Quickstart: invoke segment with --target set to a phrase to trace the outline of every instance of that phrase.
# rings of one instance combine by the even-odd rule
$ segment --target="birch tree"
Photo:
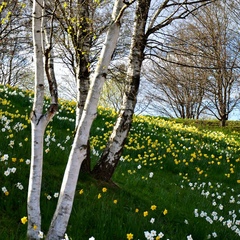
[[[80,168],[83,160],[85,159],[87,150],[87,144],[92,123],[97,114],[97,106],[101,90],[107,75],[107,68],[109,64],[118,39],[120,28],[120,20],[124,10],[128,6],[121,0],[116,0],[115,3],[112,15],[112,20],[107,33],[105,41],[99,59],[90,88],[80,122],[78,126],[64,175],[60,192],[58,203],[46,238],[50,240],[62,239],[66,230],[71,212],[78,178]]]
[[[103,23],[106,19],[106,14],[109,14],[109,10],[105,10],[106,6],[113,6],[109,1],[99,2],[101,1],[80,0],[68,1],[68,2],[61,0],[55,0],[59,8],[55,11],[54,16],[56,20],[56,33],[54,37],[56,41],[56,45],[58,50],[58,56],[67,68],[73,75],[75,81],[72,81],[69,77],[64,80],[64,88],[62,91],[66,92],[66,83],[70,86],[74,85],[74,98],[76,101],[76,112],[75,129],[78,126],[83,110],[89,89],[90,83],[90,75],[93,70],[93,66],[96,61],[96,52],[99,53],[100,48],[99,43],[103,43],[102,34],[106,33],[107,23]],[[90,172],[91,168],[90,154],[88,154],[81,167],[81,171]],[[54,4],[49,2],[48,8],[52,9]],[[90,153],[90,144],[88,144],[88,152]]]
[[[159,6],[153,12],[151,2],[154,6],[154,3],[150,0],[146,1],[142,0],[138,0],[135,14],[134,27],[132,38],[126,81],[128,83],[125,91],[121,109],[113,130],[106,147],[92,172],[97,179],[101,179],[108,182],[111,178],[116,168],[122,153],[125,141],[126,141],[128,133],[130,129],[136,104],[140,80],[141,70],[142,63],[145,57],[144,51],[147,51],[147,45],[151,35],[156,34],[165,27],[172,23],[174,21],[184,19],[197,9],[211,2],[210,0],[194,1],[174,1],[168,0],[160,1],[155,5]],[[149,19],[150,8],[153,13]],[[150,44],[149,47],[154,48]],[[149,23],[147,26],[148,19]]]
[[[150,0],[142,0],[137,2],[136,12],[135,14],[134,27],[130,50],[129,59],[126,82],[127,84],[126,91],[124,92],[123,103],[121,110],[114,128],[109,141],[108,145],[102,154],[100,159],[92,171],[95,177],[101,179],[108,181],[111,177],[116,167],[116,165],[122,154],[123,146],[130,128],[135,107],[136,103],[136,98],[139,86],[140,80],[140,75],[141,67],[144,57],[144,49],[146,44],[145,29],[147,21],[148,13],[150,5]]]
[[[28,229],[27,233],[28,239],[38,239],[38,233],[41,228],[40,194],[41,190],[43,155],[43,144],[44,132],[48,123],[52,119],[56,112],[58,107],[56,81],[54,77],[54,73],[52,61],[50,55],[51,46],[49,45],[45,52],[44,49],[44,40],[43,42],[44,34],[43,28],[44,22],[44,0],[39,0],[37,1],[33,1],[33,14],[32,19],[34,52],[35,78],[35,86],[34,90],[35,92],[33,106],[31,116],[31,147],[32,145],[31,154],[31,161],[27,201],[28,221]],[[49,87],[52,98],[51,99],[51,105],[46,113],[43,112],[44,102],[44,63],[43,59],[44,53],[46,57],[45,66],[49,82]]]
[[[45,129],[48,123],[53,117],[57,110],[58,103],[57,86],[53,66],[53,62],[51,53],[52,49],[52,32],[45,31],[46,40],[46,49],[44,39],[44,30],[47,30],[46,26],[46,16],[44,15],[45,5],[44,0],[39,1],[33,1],[33,38],[35,66],[35,93],[32,113],[31,115],[32,137],[32,150],[28,194],[28,232],[27,234],[29,239],[38,239],[38,233],[41,227],[40,193],[42,177],[43,151],[43,138]],[[90,89],[82,115],[81,120],[78,125],[66,168],[63,180],[58,203],[47,235],[47,239],[63,239],[71,212],[79,171],[82,163],[85,158],[90,129],[93,121],[97,113],[97,106],[103,84],[106,78],[108,66],[117,43],[120,29],[120,21],[124,11],[129,4],[121,0],[116,0],[113,10],[112,18],[98,62]],[[43,56],[45,56],[45,69],[51,96],[51,105],[47,112],[43,114],[44,98],[44,65]],[[51,22],[53,26],[53,18]]]

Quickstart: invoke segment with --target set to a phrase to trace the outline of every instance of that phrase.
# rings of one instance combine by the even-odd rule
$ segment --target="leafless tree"
[[[3,1],[0,5],[0,84],[19,85],[25,85],[25,79],[29,78],[32,79],[32,72],[29,67],[31,61],[31,57],[30,52],[32,52],[31,43],[31,30],[30,26],[31,22],[31,19],[28,14],[29,9],[27,5],[21,1],[11,1]]]
[[[220,120],[222,126],[225,126],[228,116],[239,103],[239,94],[235,94],[239,87],[239,70],[240,50],[239,33],[235,30],[237,26],[233,18],[227,1],[217,1],[212,4],[200,9],[194,13],[190,19],[175,30],[175,34],[168,34],[168,40],[165,46],[158,49],[158,56],[162,61],[158,64],[163,67],[154,73],[161,76],[159,88],[165,98],[169,92],[164,91],[171,88],[171,95],[175,94],[174,98],[168,98],[166,102],[173,106],[171,101],[174,99],[179,109],[182,109],[182,102],[188,103],[180,96],[184,91],[177,92],[176,86],[180,86],[185,80],[185,87],[196,89],[198,93],[194,91],[190,94],[195,98],[190,99],[188,93],[184,93],[185,98],[190,100],[188,106],[197,103],[201,103],[201,109],[198,113],[207,112],[213,115]],[[190,77],[191,83],[186,81],[189,77],[190,72],[195,74]],[[186,117],[186,114],[175,115],[181,117]],[[164,71],[168,73],[163,76]],[[172,108],[173,112],[176,111]]]
[[[151,69],[147,70],[146,76],[149,80],[152,85],[152,89],[148,88],[146,95],[146,97],[154,100],[152,104],[152,110],[157,114],[173,118],[175,117],[180,118],[187,118],[198,119],[201,113],[204,109],[203,103],[205,78],[203,73],[193,68],[175,66],[167,62],[163,62],[161,65],[152,63]],[[198,81],[200,77],[202,77],[202,81]]]

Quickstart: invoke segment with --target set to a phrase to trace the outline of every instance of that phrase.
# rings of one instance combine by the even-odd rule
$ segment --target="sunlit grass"
[[[94,180],[88,174],[80,173],[74,205],[67,232],[68,236],[73,239],[94,239],[98,240],[113,239],[174,239],[179,240],[190,239],[240,239],[240,133],[236,130],[222,132],[214,126],[214,131],[199,125],[153,117],[137,116],[134,120],[120,163],[113,177],[114,184],[108,184]],[[0,222],[1,239],[25,239],[26,233],[26,204],[30,157],[30,138],[31,134],[29,117],[32,106],[33,92],[21,92],[19,89],[0,86],[0,130],[1,134],[0,149],[0,185],[1,189],[0,200],[1,217]],[[41,204],[43,221],[40,237],[44,237],[46,233],[57,202],[61,182],[74,134],[74,123],[75,103],[62,100],[58,114],[46,129],[44,140],[44,167]],[[98,108],[99,113],[91,131],[91,158],[95,163],[105,146],[116,118],[116,113],[109,109]],[[46,110],[49,103],[46,98]]]

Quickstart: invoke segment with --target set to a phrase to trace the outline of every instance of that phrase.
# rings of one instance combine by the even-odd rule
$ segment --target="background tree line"
[[[239,2],[223,1],[218,1],[210,6],[197,10],[183,22],[175,22],[164,28],[164,32],[160,31],[148,40],[148,49],[146,53],[148,61],[144,66],[144,77],[147,81],[140,90],[141,101],[137,105],[136,113],[147,112],[170,117],[199,119],[198,118],[214,117],[221,121],[223,127],[230,113],[237,109],[239,104],[239,33],[238,29],[239,11]],[[59,0],[49,4],[49,17],[56,7],[54,14],[56,19],[53,32],[54,42],[54,54],[55,62],[61,62],[61,66],[66,65],[67,78],[62,74],[63,81],[59,82],[60,95],[69,98],[74,96],[76,100],[79,93],[79,104],[83,107],[91,73],[97,58],[101,44],[103,40],[107,25],[104,21],[110,14],[112,4],[106,1],[100,4],[96,1],[78,1],[63,5],[64,1]],[[27,88],[32,88],[31,82],[33,78],[32,68],[31,31],[29,27],[29,5],[18,1],[2,2],[1,9],[0,41],[1,53],[1,84],[17,85]],[[108,79],[105,84],[100,101],[101,105],[119,110],[121,105],[119,100],[122,98],[124,89],[124,73],[126,69],[126,61],[130,39],[131,26],[129,24],[132,18],[129,14],[124,17],[121,35],[111,63]],[[81,82],[82,87],[77,86]]]
[[[161,42],[158,38],[153,40],[154,47],[150,46],[150,67],[146,67],[145,72],[145,77],[152,85],[148,92],[146,97],[153,100],[153,107],[156,112],[169,117],[186,118],[198,119],[202,117],[215,117],[220,121],[222,126],[225,126],[231,112],[238,109],[239,104],[240,62],[240,39],[238,19],[239,3],[228,1],[216,1],[216,2],[198,10],[183,23],[176,24],[166,33],[162,33]]]

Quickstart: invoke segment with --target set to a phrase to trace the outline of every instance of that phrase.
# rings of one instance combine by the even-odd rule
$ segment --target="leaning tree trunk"
[[[86,158],[87,144],[91,125],[97,114],[97,106],[99,99],[101,90],[105,81],[109,64],[118,39],[120,28],[120,19],[125,8],[123,6],[124,4],[122,0],[116,0],[115,3],[112,16],[112,22],[107,33],[104,45],[103,46],[90,88],[83,113],[79,124],[76,133],[64,175],[57,206],[47,235],[46,239],[51,240],[56,240],[63,239],[67,227],[73,204],[77,182],[82,161]]]
[[[99,160],[93,169],[92,172],[95,178],[100,179],[106,181],[110,180],[116,168],[122,153],[124,145],[126,139],[131,126],[133,116],[135,107],[137,101],[137,97],[140,81],[140,76],[142,63],[144,59],[144,51],[146,40],[145,30],[148,14],[150,4],[150,0],[139,0],[138,3],[135,16],[134,27],[130,51],[128,67],[126,80],[127,84],[126,90],[124,94],[122,106],[120,112],[106,148],[105,149]]]
[[[43,144],[44,132],[48,123],[52,119],[55,114],[57,110],[57,105],[56,98],[57,100],[56,84],[54,83],[55,79],[51,82],[50,90],[51,88],[52,103],[46,114],[43,114],[44,100],[44,75],[43,52],[43,15],[44,1],[40,0],[38,1],[33,1],[33,37],[34,53],[35,75],[35,93],[33,107],[31,115],[31,147],[31,161],[29,181],[28,192],[27,204],[28,220],[28,226],[27,235],[28,239],[39,239],[38,233],[41,228],[40,194],[41,190],[42,175],[43,153]],[[46,69],[49,69],[48,77],[51,77],[53,73],[52,62],[51,64],[49,52],[46,62]]]

